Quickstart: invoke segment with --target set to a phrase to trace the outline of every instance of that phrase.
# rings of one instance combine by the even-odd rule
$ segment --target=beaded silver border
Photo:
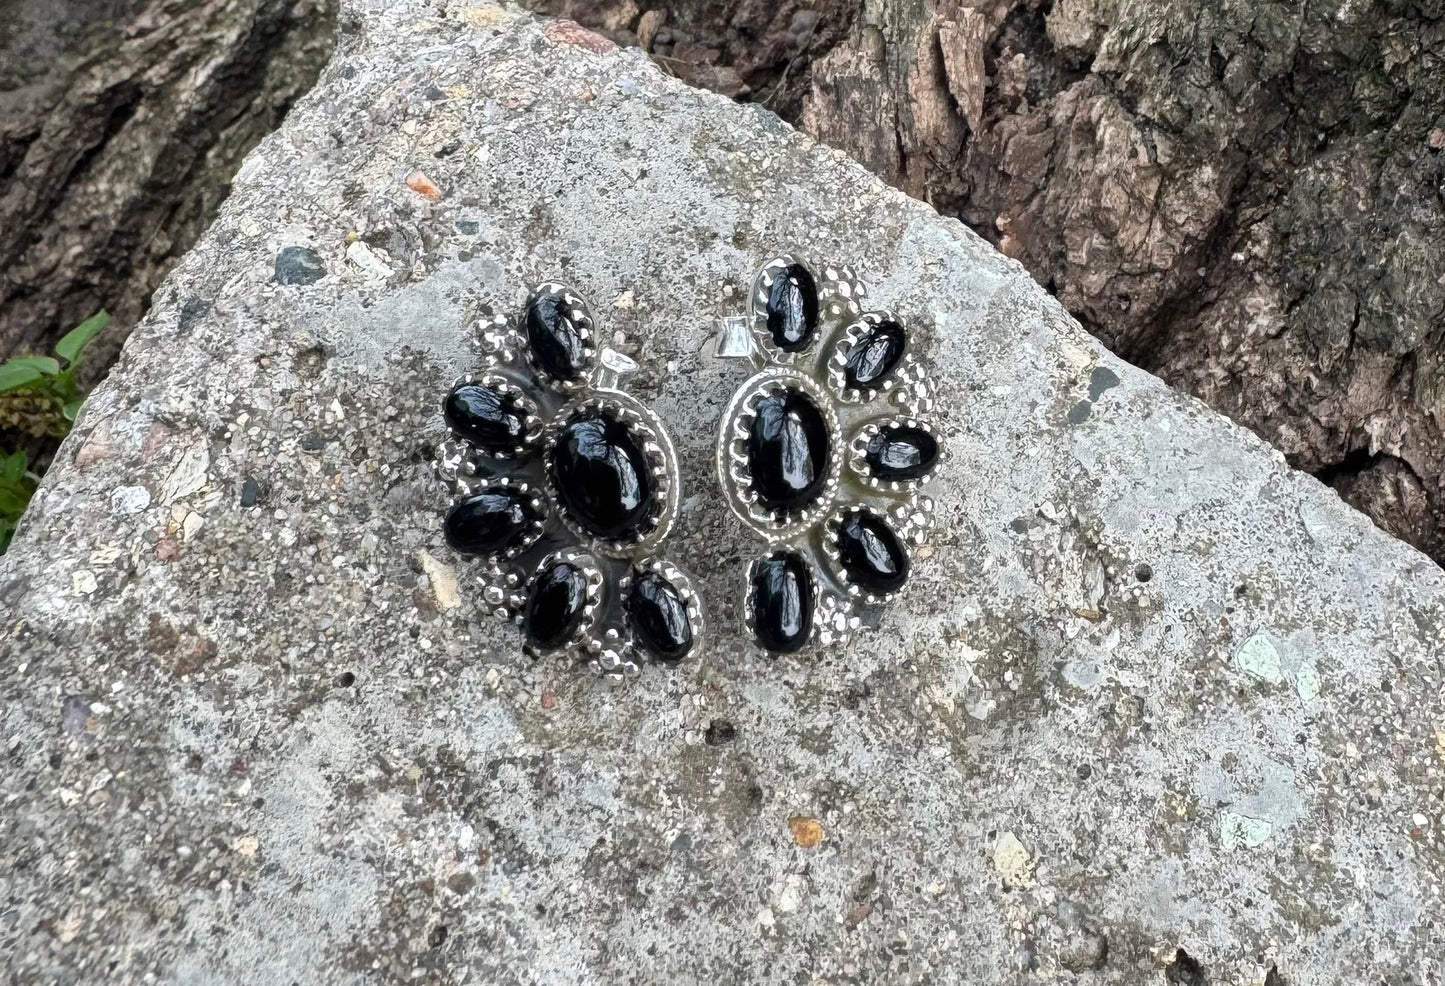
[[[596,328],[590,307],[582,296],[561,282],[547,281],[537,286],[528,296],[517,330],[527,364],[539,380],[548,386],[567,393],[588,389],[591,385],[591,376],[597,362]],[[551,376],[535,359],[528,341],[526,321],[534,301],[543,296],[557,297],[567,309],[566,315],[576,328],[584,346],[583,364],[577,379],[563,380]]]
[[[946,457],[944,446],[936,429],[930,421],[909,416],[874,419],[866,423],[857,429],[849,443],[847,453],[849,467],[853,474],[872,489],[894,493],[918,490],[938,473]],[[916,478],[896,480],[883,479],[874,475],[866,459],[867,447],[873,437],[888,428],[912,428],[928,434],[935,441],[936,455],[933,465],[922,475]]]
[[[895,385],[889,393],[893,403],[905,413],[916,416],[932,411],[935,405],[934,398],[934,383],[922,363],[917,360],[912,353],[906,353],[894,373]]]
[[[529,496],[529,505],[535,512],[535,518],[524,541],[499,553],[493,554],[469,554],[447,546],[461,557],[486,559],[493,562],[509,561],[525,553],[543,536],[552,508],[548,498],[532,488],[528,482],[499,475],[488,477],[478,477],[477,483],[457,486],[448,502],[444,518],[463,500],[491,489],[498,488],[514,489]]]
[[[592,630],[602,599],[603,573],[589,551],[574,549],[561,549],[549,553],[534,567],[525,581],[520,600],[516,601],[513,619],[522,631],[525,651],[538,657],[554,656],[588,644],[595,639]],[[566,641],[549,648],[540,647],[527,638],[525,627],[525,615],[526,605],[532,591],[543,571],[560,562],[565,562],[580,568],[587,580],[587,599],[584,604],[582,618]]]
[[[757,349],[774,365],[789,366],[800,360],[809,359],[829,333],[828,323],[858,313],[867,288],[851,268],[826,264],[822,269],[797,254],[785,253],[769,259],[754,275],[748,294],[748,325]],[[778,274],[793,265],[801,266],[811,277],[817,290],[818,318],[812,339],[802,348],[792,351],[783,349],[775,343],[767,326],[767,306],[769,291]]]
[[[699,648],[705,629],[700,597],[693,587],[691,578],[683,571],[666,559],[650,556],[634,563],[625,576],[618,581],[619,602],[625,617],[624,621],[629,633],[629,644],[634,651],[646,654],[651,662],[671,666],[685,660]],[[658,574],[673,586],[684,604],[693,640],[692,647],[683,657],[673,660],[658,658],[636,643],[636,635],[628,602],[634,577],[639,574]]]
[[[523,390],[506,377],[496,372],[487,372],[479,375],[468,373],[458,377],[448,392],[448,397],[460,387],[473,384],[477,384],[494,389],[503,395],[514,399],[524,414],[524,437],[522,442],[505,451],[495,451],[482,448],[460,433],[448,423],[447,427],[448,433],[453,440],[464,443],[472,450],[473,454],[485,458],[506,459],[522,457],[530,453],[539,442],[542,430],[542,421],[538,414],[538,405]]]
[[[731,509],[750,529],[771,542],[785,540],[802,532],[827,512],[838,492],[845,450],[839,418],[827,393],[814,379],[797,370],[786,368],[771,368],[757,373],[740,386],[724,413],[717,454],[719,478]],[[815,404],[828,429],[829,465],[823,488],[808,506],[785,513],[780,519],[777,512],[763,505],[753,489],[746,445],[758,405],[767,396],[786,389],[799,389]]]
[[[438,478],[455,497],[458,490],[467,488],[471,479],[477,475],[475,452],[470,443],[456,437],[450,437],[438,444],[436,449],[435,470]]]
[[[559,517],[574,536],[600,553],[615,557],[628,557],[651,551],[669,535],[680,514],[680,469],[674,447],[657,415],[634,398],[621,391],[600,391],[563,405],[548,424],[542,450],[543,467],[549,478],[547,491]],[[574,417],[589,410],[599,410],[614,417],[622,423],[638,442],[649,464],[656,487],[653,507],[648,516],[648,534],[634,541],[610,540],[594,536],[579,525],[557,496],[550,479],[552,458],[560,433]]]
[[[513,364],[518,362],[518,355],[525,346],[525,341],[519,334],[514,319],[493,310],[489,306],[473,327],[471,341],[473,346],[488,363],[489,368],[502,364]],[[530,362],[523,358],[522,362],[530,372]]]
[[[910,356],[909,349],[910,332],[907,325],[901,317],[886,308],[863,313],[845,328],[833,345],[827,364],[828,384],[839,401],[850,404],[871,402],[880,394],[886,394],[899,384],[899,372],[903,367],[903,361]],[[889,321],[899,326],[904,336],[904,352],[900,354],[898,362],[878,386],[865,388],[852,388],[847,385],[846,369],[847,359],[852,347],[869,331]]]
[[[851,266],[824,264],[819,280],[820,296],[820,319],[825,317],[836,323],[847,318],[859,316],[863,311],[863,303],[868,294],[868,288]]]
[[[838,505],[821,525],[820,542],[823,555],[827,558],[830,570],[837,580],[846,586],[849,596],[868,604],[877,604],[889,602],[898,595],[911,577],[916,558],[909,541],[896,530],[886,513],[881,513],[864,504]],[[897,540],[906,560],[909,569],[904,582],[898,589],[882,593],[872,591],[854,582],[841,562],[841,553],[838,547],[838,537],[844,518],[854,513],[870,515],[881,522]]]
[[[891,502],[885,512],[891,527],[911,552],[926,544],[936,521],[936,502],[933,498],[915,490],[905,498]]]

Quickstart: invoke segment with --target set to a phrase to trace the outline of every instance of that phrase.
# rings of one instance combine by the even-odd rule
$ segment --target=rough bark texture
[[[710,88],[731,97],[760,102],[796,124],[809,102],[812,63],[846,41],[860,11],[856,0],[744,0],[740,3],[694,0],[668,5],[636,3],[630,0],[523,0],[522,5],[541,12],[582,21],[624,44],[642,46],[667,71],[693,85]]]
[[[739,95],[736,79],[810,133],[853,154],[887,180],[959,217],[1021,262],[1118,353],[1210,403],[1271,441],[1298,467],[1315,473],[1391,532],[1445,559],[1444,439],[1445,385],[1445,5],[1438,1],[1350,3],[1160,0],[1019,0],[965,5],[904,0],[760,4],[672,3],[665,11],[591,0],[540,0],[536,3],[649,45],[680,76]]]
[[[213,216],[243,155],[277,125],[292,101],[312,84],[329,51],[335,0],[0,0],[0,354],[46,350],[60,333],[103,306],[118,317],[112,347],[146,307],[150,294],[174,259],[188,249]],[[90,362],[98,368],[108,363],[104,353]]]

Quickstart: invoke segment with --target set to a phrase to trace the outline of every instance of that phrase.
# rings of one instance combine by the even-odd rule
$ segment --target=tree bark
[[[921,0],[727,6],[682,0],[652,9],[603,0],[532,0],[631,42],[646,41],[666,68],[730,94],[764,99],[814,136],[847,151],[890,182],[962,219],[1022,263],[1110,348],[1255,430],[1393,533],[1445,560],[1445,354],[1445,1],[1374,0],[1343,5],[1293,0],[1003,0],[973,3]],[[814,12],[806,38],[779,30]],[[717,77],[744,81],[743,88],[714,84]]]
[[[46,351],[60,334],[102,306],[117,316],[111,348],[140,314],[172,261],[187,249],[212,218],[244,153],[277,124],[293,100],[309,88],[328,56],[335,0],[0,0],[0,354]],[[109,363],[103,352],[88,362],[98,369]]]

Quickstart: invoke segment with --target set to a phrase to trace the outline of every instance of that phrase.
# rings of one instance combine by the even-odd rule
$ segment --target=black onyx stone
[[[693,643],[693,635],[685,601],[675,586],[659,573],[648,572],[639,576],[633,581],[627,600],[627,608],[636,641],[651,655],[659,660],[669,663],[677,662],[686,655]]]
[[[906,346],[906,334],[902,325],[895,321],[887,320],[873,326],[853,343],[847,354],[844,369],[846,385],[852,389],[864,389],[874,387],[896,367],[904,353]]]
[[[818,324],[819,306],[818,292],[815,280],[809,270],[801,264],[793,263],[775,274],[768,291],[766,306],[767,326],[774,344],[786,352],[794,352],[806,348],[812,340]]]
[[[463,498],[450,509],[444,520],[444,535],[447,542],[454,550],[464,554],[486,555],[499,554],[524,543],[538,517],[531,504],[529,495],[516,489],[501,486],[487,488]]]
[[[865,589],[882,593],[892,592],[903,585],[909,573],[909,559],[903,545],[885,522],[876,516],[854,511],[846,516],[839,528],[837,542],[841,564],[851,582]]]
[[[908,480],[920,478],[928,473],[937,461],[938,447],[935,437],[924,429],[902,425],[892,425],[882,428],[870,438],[866,448],[865,459],[873,476],[883,480]]]
[[[556,495],[569,516],[590,535],[611,540],[636,540],[642,536],[654,504],[656,487],[649,460],[630,429],[603,410],[588,410],[572,418],[561,431],[550,460],[550,472]]]
[[[579,379],[586,367],[586,345],[581,328],[568,316],[561,298],[555,294],[542,293],[532,296],[527,308],[525,326],[531,357],[536,366],[554,379],[568,381]]]
[[[747,453],[753,488],[764,506],[770,509],[786,509],[800,507],[816,498],[826,480],[830,458],[829,431],[823,415],[811,399],[801,392],[791,389],[771,394],[760,401],[748,436]]]
[[[754,569],[749,600],[755,638],[768,651],[785,653],[797,651],[806,644],[811,631],[814,607],[812,577],[807,564],[800,556],[788,551],[780,551],[757,563]]]
[[[502,393],[495,388],[481,383],[462,383],[452,390],[444,402],[443,413],[447,424],[458,434],[479,447],[492,452],[510,452],[527,440],[526,416],[515,395]]]
[[[539,648],[550,649],[566,644],[582,621],[587,600],[587,577],[580,567],[570,562],[557,561],[540,572],[530,586],[523,611],[523,629],[529,642]]]

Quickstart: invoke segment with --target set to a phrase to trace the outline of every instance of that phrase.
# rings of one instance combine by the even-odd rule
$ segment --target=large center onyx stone
[[[766,307],[767,327],[774,344],[784,351],[793,352],[802,350],[810,344],[817,329],[819,312],[819,302],[817,285],[810,271],[802,264],[794,263],[775,273],[767,294]]]
[[[494,387],[483,383],[462,383],[451,391],[443,405],[444,418],[453,431],[473,444],[490,452],[503,453],[512,451],[527,441],[526,414],[514,394],[504,394]]]
[[[865,451],[865,459],[872,475],[879,479],[893,481],[918,479],[928,474],[938,459],[938,447],[935,437],[924,429],[905,425],[890,425],[882,428],[870,438]]]
[[[892,320],[884,320],[873,326],[853,343],[846,356],[844,371],[846,385],[852,389],[865,389],[874,387],[892,372],[903,356],[906,346],[906,334],[902,325]]]
[[[779,551],[757,563],[754,568],[749,599],[755,638],[768,651],[785,653],[797,651],[807,643],[812,627],[814,607],[814,594],[811,573],[807,564],[801,557],[791,551]]]
[[[560,432],[548,466],[557,499],[574,522],[592,536],[617,541],[639,540],[649,527],[656,494],[656,484],[647,455],[629,428],[603,409],[591,409],[575,415]]]
[[[652,656],[666,663],[678,662],[692,647],[693,633],[685,601],[676,587],[659,572],[645,572],[633,581],[627,599],[627,609],[636,642]]]
[[[463,554],[494,555],[524,545],[539,517],[531,504],[531,496],[515,488],[499,486],[487,488],[459,500],[447,513],[443,526],[445,540],[455,550]]]
[[[572,562],[557,561],[540,571],[530,585],[523,610],[523,629],[529,642],[540,649],[551,649],[567,644],[584,618],[587,599],[587,579],[582,569]]]
[[[559,295],[539,292],[530,299],[526,312],[525,325],[530,354],[534,365],[556,380],[571,381],[580,378],[587,366],[586,343],[582,328],[567,314],[567,307]]]
[[[885,593],[894,591],[901,587],[907,579],[910,565],[907,552],[895,534],[880,517],[856,510],[846,516],[839,528],[837,539],[840,562],[850,581],[863,588],[874,592]]]
[[[817,497],[827,479],[830,456],[829,429],[822,413],[810,398],[797,390],[789,389],[770,394],[760,401],[748,435],[747,454],[752,488],[766,508],[784,510],[803,507]]]

